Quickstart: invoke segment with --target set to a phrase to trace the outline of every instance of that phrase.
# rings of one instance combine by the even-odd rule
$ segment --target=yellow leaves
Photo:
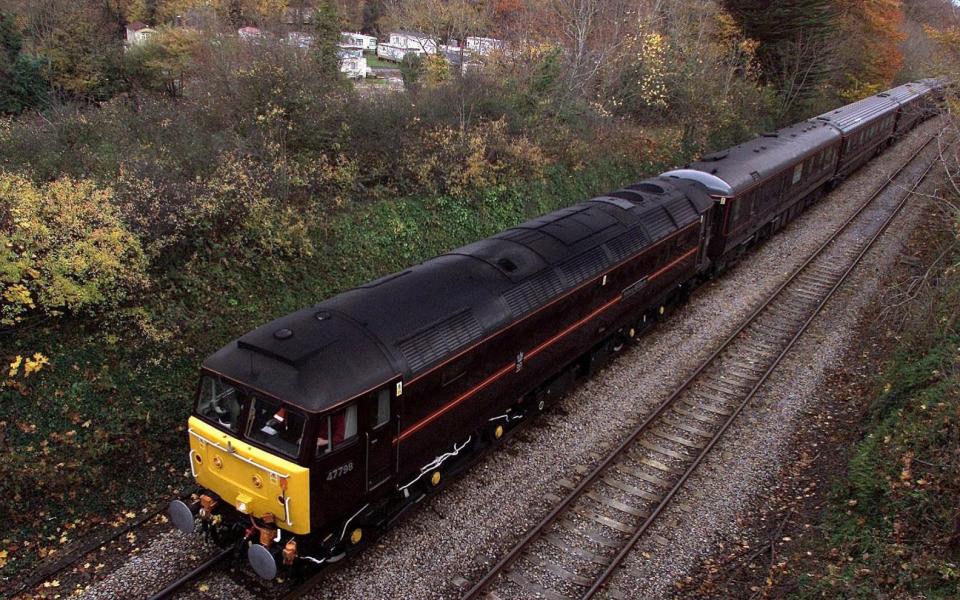
[[[31,357],[27,359],[24,368],[24,375],[28,377],[33,374],[40,371],[45,366],[49,364],[49,358],[38,352]]]
[[[272,17],[276,18],[280,16],[288,6],[287,0],[257,0],[257,11],[262,15],[266,17]]]
[[[446,60],[441,56],[434,54],[430,54],[424,60],[424,73],[426,83],[430,85],[437,85],[452,78],[450,68]]]
[[[435,126],[418,133],[421,142],[402,154],[398,159],[402,178],[432,193],[456,195],[495,185],[507,180],[536,178],[542,175],[543,168],[548,162],[541,148],[526,137],[508,133],[506,120],[480,122],[467,130],[458,130],[448,126]]]
[[[6,565],[7,559],[9,555],[7,550],[0,550],[0,568],[2,568]]]
[[[8,377],[12,378],[16,376],[23,361],[23,357],[19,355],[14,359],[14,361],[10,363]]]

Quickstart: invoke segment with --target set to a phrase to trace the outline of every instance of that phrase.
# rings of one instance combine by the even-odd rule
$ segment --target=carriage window
[[[253,397],[247,421],[246,437],[251,440],[265,445],[292,457],[296,457],[299,452],[300,445],[304,430],[305,416],[274,401],[260,398]]]
[[[320,427],[317,438],[316,453],[320,455],[330,452],[352,441],[357,436],[357,406],[354,404],[327,416],[321,418]]]
[[[221,379],[208,376],[204,376],[201,383],[201,387],[197,404],[197,411],[199,415],[233,432],[238,432],[242,403],[242,399],[239,392],[233,387],[224,383]]]
[[[390,393],[388,388],[383,388],[377,395],[377,400],[375,412],[371,415],[371,428],[377,428],[383,426],[390,420]]]
[[[739,219],[741,213],[742,205],[745,200],[746,199],[742,198],[731,203],[730,214],[728,225],[728,230],[734,229],[738,224]]]
[[[803,169],[803,163],[799,163],[794,170],[792,181],[792,184],[796,184],[802,179]]]

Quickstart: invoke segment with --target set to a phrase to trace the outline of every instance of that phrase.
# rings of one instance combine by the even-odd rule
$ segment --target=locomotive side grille
[[[510,308],[514,317],[519,317],[540,306],[561,293],[562,287],[560,280],[554,269],[550,268],[512,288],[502,295]]]
[[[636,254],[643,248],[649,244],[649,240],[640,227],[635,227],[607,243],[609,249],[617,262],[621,261]]]
[[[655,240],[659,239],[675,231],[676,227],[667,212],[661,207],[657,207],[641,215],[642,222]]]
[[[402,341],[398,345],[410,368],[415,374],[427,366],[454,352],[483,336],[482,328],[469,309],[454,315]]]
[[[568,285],[572,286],[576,285],[603,270],[606,265],[606,257],[602,247],[596,247],[568,261],[560,266],[561,271],[565,277]]]

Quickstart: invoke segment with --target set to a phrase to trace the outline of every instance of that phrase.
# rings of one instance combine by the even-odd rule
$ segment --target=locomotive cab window
[[[321,417],[317,436],[316,451],[317,456],[321,456],[347,444],[357,438],[357,406],[353,404],[332,414]]]
[[[390,419],[390,391],[387,387],[376,393],[376,403],[370,418],[370,428],[376,429],[388,423]]]
[[[262,444],[291,457],[297,457],[303,435],[305,422],[305,416],[274,401],[263,398],[253,397],[247,419],[246,437],[252,441]]]
[[[205,375],[202,379],[197,404],[197,413],[202,417],[220,426],[233,432],[239,432],[242,403],[242,399],[239,392],[233,387],[225,383],[221,379]]]

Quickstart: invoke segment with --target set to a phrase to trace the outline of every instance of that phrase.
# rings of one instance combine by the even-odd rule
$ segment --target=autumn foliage
[[[65,179],[39,186],[19,175],[0,174],[0,288],[4,302],[0,310],[0,324],[10,327],[41,316],[57,316],[67,312],[76,314],[118,305],[145,286],[145,262],[139,239],[129,231],[112,205],[110,191],[99,189],[93,182]]]
[[[890,86],[903,65],[903,58],[899,45],[905,38],[901,31],[904,20],[903,4],[898,0],[842,0],[839,4],[843,35],[840,55],[842,75],[848,84],[841,90],[841,98],[852,100],[883,90]]]

